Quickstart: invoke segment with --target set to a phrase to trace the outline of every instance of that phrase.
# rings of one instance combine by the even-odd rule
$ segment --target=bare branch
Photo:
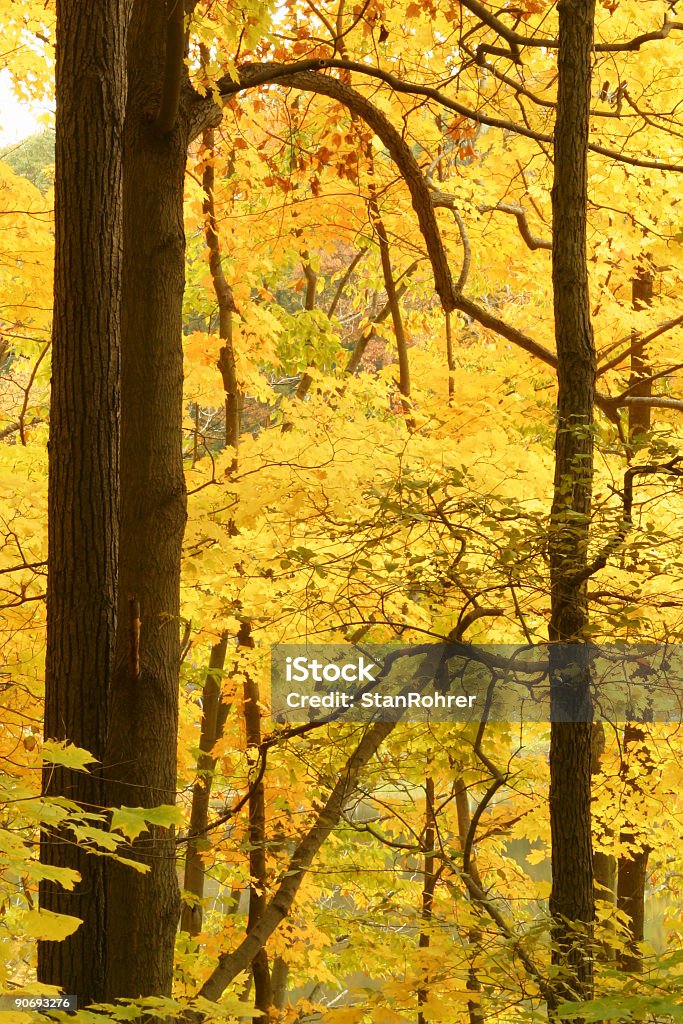
[[[516,218],[520,233],[525,243],[530,250],[544,249],[548,250],[552,250],[552,242],[548,239],[543,239],[532,235],[527,219],[525,210],[520,206],[504,203],[500,203],[495,206],[484,206],[479,208],[481,213],[500,211],[511,215]]]
[[[354,257],[344,273],[341,277],[327,313],[327,317],[331,319],[335,312],[345,288],[349,281],[357,265],[366,254],[368,250],[362,248]]]
[[[556,49],[559,42],[555,39],[532,36],[528,37],[507,26],[482,3],[477,0],[461,0],[461,5],[471,12],[509,44],[511,52],[507,52],[498,47],[482,44],[480,50],[506,56],[517,63],[521,63],[519,49],[530,46]],[[595,43],[593,49],[597,52],[609,53],[638,51],[645,43],[666,39],[672,30],[683,30],[683,22],[670,21],[666,15],[661,29],[641,34],[628,41],[621,43]]]
[[[443,207],[450,209],[456,224],[458,228],[463,248],[463,259],[461,269],[456,286],[457,293],[461,293],[468,279],[471,262],[471,247],[465,223],[455,204],[455,198],[445,193],[435,192],[431,197],[434,208]]]

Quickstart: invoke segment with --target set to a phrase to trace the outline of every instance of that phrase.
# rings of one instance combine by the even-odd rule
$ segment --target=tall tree
[[[90,751],[100,762],[104,760],[108,704],[116,623],[119,471],[119,361],[122,261],[122,144],[125,91],[125,36],[128,0],[57,0],[55,239],[56,243],[50,424],[48,603],[45,721],[45,737],[64,739]],[[40,854],[44,864],[75,868],[82,877],[72,894],[47,881],[40,886],[42,907],[83,918],[83,925],[63,942],[44,942],[39,945],[38,970],[40,981],[60,985],[86,1003],[104,997],[105,947],[104,861],[75,847],[71,838],[57,832],[43,833]],[[88,811],[98,812],[105,804],[102,772],[76,772],[48,764],[44,772],[43,793],[74,798]]]
[[[590,311],[586,246],[587,165],[590,107],[591,57],[595,0],[560,0],[559,11],[557,112],[554,137],[553,226],[552,270],[558,386],[554,492],[549,539],[551,578],[550,662],[552,723],[550,757],[550,811],[552,846],[552,889],[549,906],[553,918],[554,960],[561,968],[557,993],[570,1000],[590,997],[592,986],[591,930],[594,913],[590,818],[592,725],[586,589],[593,467],[593,413],[596,360]]]
[[[182,0],[138,0],[133,5],[128,44],[128,90],[124,142],[124,253],[121,403],[121,528],[118,624],[107,757],[107,804],[151,807],[175,803],[178,699],[180,656],[180,561],[186,514],[186,496],[182,460],[182,306],[185,266],[183,191],[186,156],[190,140],[207,124],[194,119],[198,106],[210,120],[220,111],[202,100],[189,84],[184,58],[186,35]],[[113,863],[108,874],[107,989],[109,997],[170,993],[172,977],[174,940],[180,911],[175,862],[175,842],[172,830],[154,826],[137,843],[137,856],[151,867],[148,873],[133,875],[129,868]]]

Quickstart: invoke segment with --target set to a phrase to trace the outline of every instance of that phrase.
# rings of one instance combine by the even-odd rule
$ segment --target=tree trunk
[[[263,917],[268,905],[267,889],[268,885],[266,837],[265,785],[262,778],[250,783],[249,804],[249,867],[250,879],[247,936],[256,929]],[[248,759],[254,760],[263,755],[261,748],[262,739],[259,683],[246,673],[243,686],[245,733]],[[270,1019],[272,1004],[272,980],[268,954],[264,943],[254,957],[251,966],[254,983],[254,1007],[260,1014],[259,1020],[263,1024]],[[254,643],[248,623],[243,623],[240,630],[240,638],[242,646],[254,648]]]
[[[125,99],[125,42],[127,3],[123,0],[100,3],[57,0],[55,236],[55,282],[49,460],[49,510],[45,737],[68,740],[90,751],[100,762],[104,760],[108,701],[115,635],[118,531],[119,367],[122,257],[122,134]],[[85,1005],[104,997],[105,953],[105,910],[104,859],[89,855],[57,832],[41,836],[41,859],[44,864],[76,869],[82,877],[72,894],[47,881],[40,886],[40,903],[46,909],[83,918],[83,924],[67,940],[38,944],[38,977],[42,983],[58,985]],[[100,771],[76,772],[48,765],[43,775],[43,794],[73,798],[90,811],[104,807],[104,783]]]
[[[614,906],[616,897],[616,859],[614,855],[593,849],[593,874],[595,901]],[[595,780],[601,773],[602,768],[601,764],[606,745],[604,723],[600,721],[593,723],[592,736],[591,768],[592,784],[592,798],[595,802]],[[593,816],[594,835],[602,844],[613,839],[613,830],[598,821]],[[596,959],[604,961],[612,959],[612,946],[608,941],[597,945],[595,953]],[[610,920],[606,927],[612,928],[614,923]]]
[[[173,120],[167,95],[175,86],[165,62],[167,49],[175,45],[165,3],[135,0],[128,51],[129,87],[124,146],[125,203],[122,338],[121,523],[118,627],[107,759],[109,805],[152,806],[175,803],[179,660],[179,598],[181,547],[186,516],[186,499],[181,450],[183,366],[182,361],[182,307],[185,249],[183,218],[184,173],[189,134],[185,89]],[[173,831],[153,826],[135,844],[137,858],[151,867],[145,876],[115,863],[108,873],[108,998],[170,994],[175,933],[180,912]],[[159,110],[164,113],[164,124],[156,119]],[[177,75],[182,76],[182,52]]]
[[[434,781],[431,776],[427,776],[425,782],[426,805],[425,810],[423,887],[422,892],[421,919],[422,923],[418,941],[418,949],[429,949],[431,939],[429,928],[432,923],[434,896],[437,880],[435,869],[435,794]],[[417,1024],[425,1024],[426,1019],[422,1008],[429,999],[431,978],[425,969],[417,992]]]
[[[588,142],[594,0],[560,0],[559,10],[558,101],[554,143],[553,224],[553,282],[558,371],[558,413],[555,450],[555,479],[549,543],[551,570],[550,672],[551,690],[550,808],[553,876],[550,909],[553,920],[553,962],[562,969],[555,986],[556,999],[589,999],[592,991],[591,931],[594,914],[590,817],[591,722],[590,667],[586,636],[587,616],[586,579],[593,467],[592,417],[595,374],[595,353],[590,315],[586,249],[587,153]]]
[[[641,973],[643,969],[642,955],[638,944],[644,940],[645,898],[648,859],[652,848],[647,842],[645,829],[641,830],[633,820],[628,820],[633,812],[630,811],[620,831],[620,845],[622,849],[627,848],[629,852],[620,856],[618,862],[617,907],[626,916],[629,925],[630,937],[628,948],[620,953],[618,959],[621,969],[634,973]],[[641,780],[646,780],[654,768],[648,747],[648,739],[645,729],[638,724],[630,722],[624,726],[622,775],[626,791],[631,794],[631,806],[642,801],[644,787]],[[630,770],[634,758],[640,762],[640,770],[636,776]]]
[[[647,356],[640,332],[632,331],[630,359],[630,396],[635,397],[650,397],[652,393],[652,382],[647,378],[650,372]],[[641,266],[632,281],[632,305],[636,311],[652,304],[654,279],[649,264]],[[628,421],[629,439],[636,439],[637,435],[647,433],[651,428],[651,406],[639,403],[628,407]]]
[[[459,837],[461,849],[465,850],[472,823],[469,800],[467,789],[462,778],[458,778],[455,782],[455,790]],[[468,933],[468,940],[471,950],[467,984],[467,988],[474,992],[481,992],[482,986],[477,973],[476,961],[481,955],[482,931],[478,928],[469,928]],[[484,1024],[486,1019],[478,1000],[469,1000],[468,1005],[468,1011],[470,1024]],[[477,864],[476,858],[473,854],[469,859],[468,872],[469,877],[480,890],[484,889],[483,883]]]
[[[229,706],[221,702],[221,679],[227,651],[227,633],[212,647],[206,678],[202,694],[202,710],[197,777],[194,784],[185,865],[183,889],[197,898],[195,902],[182,904],[180,929],[194,936],[202,930],[205,872],[202,851],[210,845],[210,838],[205,834],[209,821],[209,807],[214,771],[218,760],[210,754],[216,742],[222,735]]]

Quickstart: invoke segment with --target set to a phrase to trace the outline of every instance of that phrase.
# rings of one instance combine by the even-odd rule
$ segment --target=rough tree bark
[[[615,902],[616,892],[616,859],[614,855],[593,848],[593,871],[594,889],[596,902],[606,903],[613,906]],[[592,801],[596,800],[596,790],[599,786],[599,780],[601,773],[601,764],[606,745],[604,724],[600,721],[593,722],[591,762],[592,790]],[[593,816],[594,837],[602,843],[614,838],[612,828],[598,821]],[[602,943],[596,949],[596,959],[604,960],[612,958],[612,950],[609,943]]]
[[[181,548],[186,516],[186,499],[181,450],[182,398],[182,301],[184,282],[183,186],[187,148],[196,126],[193,119],[197,99],[187,80],[178,33],[183,31],[182,3],[135,0],[128,44],[128,97],[124,146],[124,239],[125,269],[123,283],[121,414],[121,529],[118,626],[107,759],[109,804],[152,807],[175,802],[179,660],[179,596]],[[115,864],[108,873],[108,998],[167,994],[171,991],[174,939],[180,910],[173,830],[154,827],[136,842],[136,855],[152,868],[145,876]]]
[[[586,577],[593,467],[593,438],[592,433],[596,359],[590,313],[586,247],[587,168],[594,0],[559,0],[558,95],[554,142],[553,225],[552,275],[553,279],[558,388],[554,491],[549,538],[551,574],[550,668],[551,686],[550,810],[552,846],[552,887],[549,907],[553,921],[553,962],[561,968],[554,991],[556,999],[583,1000],[592,994],[592,927],[594,908],[591,845],[591,725],[590,666],[586,635],[587,619]]]
[[[254,931],[262,920],[268,905],[268,878],[267,863],[265,786],[262,777],[250,786],[249,804],[249,905],[247,925],[247,935]],[[259,757],[262,741],[260,699],[258,682],[246,674],[243,687],[245,734],[248,757]],[[273,995],[271,969],[265,942],[255,955],[251,964],[254,987],[254,1008],[259,1011],[261,1024],[266,1024],[270,1020]],[[254,647],[249,627],[240,631],[246,633],[243,639],[243,646]]]
[[[90,751],[100,762],[104,760],[108,701],[116,622],[119,425],[119,359],[122,256],[122,136],[125,99],[125,40],[128,0],[92,3],[81,0],[58,0],[56,70],[55,278],[49,459],[49,510],[45,737],[68,740]],[[102,857],[90,856],[56,833],[44,833],[40,842],[42,863],[79,870],[82,879],[72,894],[51,883],[41,884],[41,907],[83,918],[83,925],[65,941],[39,943],[37,972],[40,982],[59,985],[85,1005],[104,997],[105,863]],[[76,772],[47,765],[43,779],[44,795],[70,797],[92,812],[104,807],[104,783],[100,771]]]

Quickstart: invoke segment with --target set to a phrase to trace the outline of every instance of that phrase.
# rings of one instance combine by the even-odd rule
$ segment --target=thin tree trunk
[[[625,821],[620,832],[620,848],[629,847],[629,853],[620,855],[618,863],[617,907],[627,918],[630,935],[628,948],[619,954],[618,963],[623,970],[639,974],[644,970],[639,944],[644,940],[645,900],[648,861],[651,849],[643,833],[633,821]],[[628,723],[624,726],[622,775],[625,787],[632,797],[632,804],[636,803],[635,797],[643,794],[642,779],[647,779],[653,768],[647,745],[647,736],[643,727],[635,723]],[[635,755],[642,767],[637,776],[628,770]]]
[[[279,1011],[284,1010],[287,994],[287,988],[289,969],[287,962],[280,956],[274,958],[271,974],[273,1007]]]
[[[558,372],[558,407],[555,452],[554,494],[549,537],[551,574],[550,669],[551,691],[550,810],[553,873],[550,906],[553,923],[553,962],[560,970],[554,989],[556,1000],[591,998],[593,980],[591,943],[594,906],[591,843],[591,725],[590,667],[587,638],[586,568],[590,521],[593,463],[592,425],[595,382],[595,352],[590,314],[586,246],[587,161],[594,10],[594,0],[560,0],[559,10],[558,100],[554,145],[553,222],[553,280]]]
[[[462,779],[458,778],[455,783],[456,807],[457,812],[459,839],[464,851],[470,831],[472,820],[467,789]],[[476,970],[474,959],[481,949],[482,933],[479,928],[470,928],[468,935],[471,950],[470,965],[468,975],[467,988],[474,992],[481,992],[481,985]],[[468,1004],[468,1009],[470,1024],[483,1024],[485,1018],[482,1012],[478,1001],[470,1000]],[[484,889],[475,856],[471,856],[468,868],[469,877],[480,890]]]
[[[371,183],[369,205],[371,221],[377,235],[385,288],[387,295],[387,302],[391,316],[397,348],[399,371],[399,388],[403,412],[409,427],[414,428],[410,399],[411,384],[407,340],[400,308],[398,295],[393,273],[389,244],[386,229],[381,216],[374,188]],[[373,172],[372,153],[368,146],[371,175]]]
[[[200,848],[208,841],[203,837],[208,824],[209,803],[216,761],[209,752],[222,736],[229,706],[221,703],[219,678],[225,662],[228,637],[224,635],[211,651],[208,671],[202,697],[202,716],[199,757],[191,807],[190,832],[185,861],[184,889],[197,899],[192,905],[184,903],[181,915],[181,930],[196,936],[201,930],[203,915],[202,904],[205,874]],[[205,153],[205,165],[202,177],[204,192],[203,208],[209,267],[219,312],[219,336],[222,342],[217,366],[221,373],[225,395],[225,445],[235,452],[229,472],[236,473],[240,432],[241,394],[237,377],[232,318],[236,308],[231,288],[223,271],[218,227],[215,210],[214,128],[207,128],[202,134],[202,143]],[[202,59],[208,61],[208,53],[203,48]],[[230,522],[230,534],[234,533],[234,524]]]
[[[306,282],[306,288],[304,302],[304,309],[309,312],[314,310],[316,306],[316,294],[318,275],[313,269],[310,262],[310,256],[307,250],[304,250],[301,255],[303,272]],[[295,394],[297,399],[303,400],[310,389],[313,379],[310,373],[305,370],[300,381]]]
[[[116,624],[119,477],[120,329],[122,266],[122,137],[126,87],[125,77],[127,1],[119,0],[94,5],[80,0],[58,0],[56,68],[55,289],[52,343],[52,379],[49,452],[47,640],[45,720],[45,738],[66,739],[104,761],[110,681]],[[46,865],[75,869],[82,877],[72,893],[51,882],[40,883],[40,905],[49,911],[81,917],[83,923],[73,935],[60,942],[39,942],[38,980],[78,995],[81,1006],[103,998],[105,981],[105,861],[74,846],[73,839],[56,832],[41,834],[41,862]],[[89,812],[105,806],[103,775],[97,770],[75,772],[49,764],[43,774],[43,794],[76,800]]]
[[[429,948],[430,942],[429,926],[432,918],[433,910],[434,895],[437,879],[435,868],[434,846],[435,840],[435,825],[434,808],[435,794],[433,777],[428,776],[425,781],[425,792],[426,798],[424,844],[425,853],[424,860],[421,917],[422,924],[418,942],[418,947],[423,950]],[[424,1005],[428,1000],[430,993],[429,987],[430,979],[425,970],[420,986],[417,991],[417,1003],[418,1009],[417,1024],[425,1024],[426,1019],[423,1010]]]
[[[631,339],[630,366],[630,395],[634,397],[650,397],[652,393],[652,382],[648,379],[649,369],[645,346],[641,340],[641,333],[633,330]],[[653,276],[648,265],[640,267],[632,282],[632,305],[635,310],[640,310],[651,304],[653,295]],[[651,427],[651,406],[645,403],[638,403],[628,406],[629,439],[635,439],[638,434],[647,433]]]
[[[378,722],[368,727],[361,740],[342,770],[325,804],[316,816],[314,822],[298,844],[274,894],[269,900],[257,925],[249,932],[236,949],[221,954],[216,967],[202,987],[200,995],[216,1001],[233,979],[250,965],[256,955],[290,911],[303,880],[319,850],[339,821],[343,810],[357,783],[362,770],[394,728],[394,723]]]
[[[250,879],[247,936],[261,923],[267,907],[266,815],[265,804],[265,789],[262,777],[251,786],[249,797],[249,867]],[[257,682],[247,674],[244,681],[244,715],[247,753],[248,757],[257,758],[261,751],[261,718],[259,686]],[[264,942],[255,955],[251,965],[254,982],[254,1006],[261,1014],[259,1020],[265,1024],[269,1019],[272,1005],[272,987],[269,960]],[[253,647],[254,643],[248,625],[241,646]]]
[[[448,374],[448,395],[449,405],[453,405],[455,394],[455,383],[454,378],[455,364],[453,344],[452,321],[452,313],[446,309],[445,314],[446,340],[446,347]]]
[[[209,267],[219,312],[219,337],[224,344],[221,346],[217,366],[221,373],[225,395],[225,445],[233,448],[235,455],[231,469],[234,474],[237,467],[237,451],[240,435],[241,395],[237,374],[233,337],[233,313],[237,312],[232,290],[224,274],[215,208],[215,180],[214,157],[215,133],[213,128],[208,128],[203,132],[202,143],[205,153],[205,164],[202,176],[202,183],[204,191],[203,210],[205,221],[205,237],[208,251]],[[208,54],[203,50],[203,58],[208,60]]]
[[[647,879],[647,866],[651,847],[639,839],[637,825],[630,820],[622,824],[620,832],[620,847],[630,847],[630,853],[619,857],[617,865],[617,907],[627,918],[630,935],[628,947],[617,956],[620,969],[634,973],[642,973],[643,965],[639,944],[644,939],[645,894]],[[633,330],[631,340],[630,363],[630,395],[636,397],[650,397],[652,393],[652,381],[648,380],[649,368],[646,351],[639,332]],[[651,304],[653,295],[653,276],[648,264],[640,267],[631,283],[633,308],[638,311]],[[651,429],[652,408],[649,404],[628,405],[628,440],[635,442]],[[644,744],[646,737],[644,731],[636,723],[626,723],[623,735],[623,756],[626,765],[633,747]],[[630,778],[624,770],[624,786],[633,795],[642,791],[638,779]],[[628,459],[632,458],[634,449],[629,446]]]
[[[616,858],[612,855],[594,849],[593,856],[593,867],[595,900],[613,906],[616,898]],[[601,773],[601,762],[605,747],[605,732],[603,722],[593,722],[592,739],[591,768],[592,781]],[[611,958],[611,947],[609,943],[600,945],[596,950],[597,959],[606,960]],[[604,840],[613,839],[612,829],[608,829],[598,837]],[[593,791],[593,800],[595,795]]]
[[[389,317],[391,310],[388,300],[379,312],[372,317],[370,325],[358,339],[350,356],[344,371],[348,375],[356,374],[368,344],[375,334],[375,326],[385,321]],[[407,282],[420,264],[416,260],[405,270],[402,276],[403,280],[396,288],[396,298],[400,300],[408,286]]]
[[[227,704],[221,703],[221,688],[220,681],[227,651],[227,636],[225,635],[212,646],[206,680],[202,692],[202,715],[199,746],[200,750],[197,766],[197,777],[194,784],[189,829],[189,837],[186,850],[183,888],[195,898],[192,904],[183,903],[180,928],[194,936],[202,930],[205,871],[201,854],[207,840],[204,834],[208,824],[209,804],[216,758],[211,756],[211,750],[222,734],[228,708]]]

